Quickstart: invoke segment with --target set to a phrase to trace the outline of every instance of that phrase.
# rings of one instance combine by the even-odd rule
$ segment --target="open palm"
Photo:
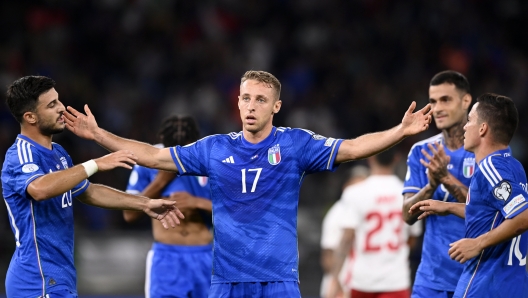
[[[428,104],[423,108],[413,113],[413,112],[416,107],[416,102],[413,101],[406,112],[402,120],[402,126],[404,130],[404,135],[408,136],[417,134],[428,129],[432,119],[432,111],[431,104]]]
[[[92,114],[87,104],[84,107],[85,114],[82,113],[70,106],[67,107],[67,110],[64,114],[66,122],[66,128],[78,136],[90,140],[95,140],[95,133],[98,128],[98,125],[93,114]]]

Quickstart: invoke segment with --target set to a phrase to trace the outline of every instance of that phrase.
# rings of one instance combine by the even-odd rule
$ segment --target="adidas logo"
[[[222,161],[224,163],[229,163],[233,164],[235,163],[233,157],[234,156],[231,156],[227,158]]]

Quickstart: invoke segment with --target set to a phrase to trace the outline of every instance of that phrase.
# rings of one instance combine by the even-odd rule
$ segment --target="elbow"
[[[49,190],[45,189],[47,188],[38,187],[38,185],[33,185],[36,183],[31,183],[27,188],[27,192],[34,200],[39,201],[43,201],[48,199],[52,197],[52,195]]]

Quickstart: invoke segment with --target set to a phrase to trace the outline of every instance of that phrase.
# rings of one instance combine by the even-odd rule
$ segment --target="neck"
[[[249,142],[249,143],[256,144],[262,141],[266,138],[268,137],[271,132],[273,127],[270,122],[270,124],[268,125],[263,129],[259,131],[255,132],[251,132],[245,129],[244,127],[243,132],[243,133],[245,140]]]
[[[21,128],[21,134],[27,137],[46,148],[51,149],[52,149],[52,135],[43,135],[37,128],[32,126],[28,128],[23,126]]]
[[[463,130],[464,124],[461,122],[447,129],[442,130],[442,132],[444,139],[445,145],[448,149],[452,150],[456,150],[464,145],[464,128]]]
[[[503,150],[508,148],[508,145],[494,143],[492,144],[488,144],[479,146],[479,147],[474,150],[475,158],[476,163],[478,164],[487,156],[499,150]]]

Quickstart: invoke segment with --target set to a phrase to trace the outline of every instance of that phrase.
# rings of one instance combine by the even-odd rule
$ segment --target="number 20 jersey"
[[[465,210],[466,233],[465,238],[475,238],[496,228],[506,220],[513,218],[528,209],[527,179],[523,167],[516,159],[512,157],[510,149],[497,151],[481,160],[470,185]],[[466,262],[463,272],[458,283],[454,297],[523,297],[523,285],[528,282],[525,272],[526,258],[526,252],[528,248],[528,231],[512,239],[484,249],[482,253]]]
[[[449,244],[463,238],[465,231],[464,220],[454,215],[443,216],[431,215],[425,219],[425,229],[421,261],[418,268],[414,284],[432,289],[454,292],[459,278],[462,272],[463,266],[448,256]],[[427,145],[444,141],[441,133],[415,144],[410,151],[407,161],[408,168],[402,193],[416,193],[428,184],[426,168],[420,163],[420,159],[427,160],[420,150],[424,149],[430,153]],[[449,172],[463,184],[468,187],[475,168],[474,154],[467,151],[462,147],[454,151],[449,150],[444,144],[445,153],[451,158],[448,167]],[[433,194],[432,199],[441,201],[458,202],[441,184]]]
[[[170,148],[173,159],[181,174],[208,176],[212,194],[214,231],[213,270],[212,283],[237,282],[298,281],[297,213],[300,188],[305,174],[335,169],[334,161],[342,140],[323,137],[307,130],[273,127],[269,137],[256,144],[250,143],[244,139],[242,132],[207,137],[187,146]]]

